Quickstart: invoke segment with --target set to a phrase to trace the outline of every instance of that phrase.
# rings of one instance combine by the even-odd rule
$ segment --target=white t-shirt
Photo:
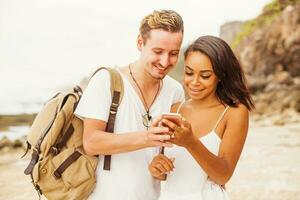
[[[157,148],[148,148],[140,150],[112,155],[111,160],[111,171],[103,170],[103,164],[104,156],[100,155],[97,170],[97,179],[96,186],[92,194],[90,195],[89,200],[157,200],[160,192],[160,183],[152,177],[148,170],[148,166],[157,152]],[[109,110],[111,102],[110,81],[109,73],[105,70],[101,70],[90,81],[82,96],[75,113],[78,116],[82,118],[89,118],[102,120],[107,122],[109,114]],[[120,134],[137,131],[146,130],[142,121],[142,117],[145,113],[145,109],[141,100],[126,77],[122,74],[124,86],[124,95],[116,116],[115,125],[114,130],[115,134]],[[184,94],[182,86],[176,81],[167,75],[163,80],[163,85],[159,94],[150,109],[150,115],[155,118],[163,112],[169,112],[172,105],[177,102],[184,101]]]

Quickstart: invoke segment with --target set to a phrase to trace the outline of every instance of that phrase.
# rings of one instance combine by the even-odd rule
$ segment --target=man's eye
[[[159,51],[154,51],[155,54],[161,54],[163,52]]]
[[[187,72],[186,70],[185,74],[189,76],[193,75],[193,73],[191,72]]]
[[[175,52],[170,54],[173,56],[176,56],[180,53],[177,52]]]

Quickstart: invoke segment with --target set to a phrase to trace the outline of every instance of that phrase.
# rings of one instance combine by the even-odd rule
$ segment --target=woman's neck
[[[222,104],[219,99],[218,99],[216,95],[213,95],[213,96],[205,98],[206,99],[190,99],[188,100],[194,108],[209,108],[218,106]]]

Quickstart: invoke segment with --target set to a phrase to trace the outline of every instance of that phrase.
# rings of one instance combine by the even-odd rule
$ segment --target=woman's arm
[[[208,150],[197,137],[193,135],[190,125],[186,122],[184,128],[179,129],[175,133],[175,138],[170,140],[178,145],[185,147],[194,158],[201,167],[208,175],[213,181],[220,185],[223,185],[229,180],[233,173],[243,148],[244,143],[247,135],[248,130],[248,126],[249,114],[247,109],[244,105],[240,105],[236,108],[230,108],[230,114],[228,118],[222,140],[221,142],[218,156],[215,155]]]

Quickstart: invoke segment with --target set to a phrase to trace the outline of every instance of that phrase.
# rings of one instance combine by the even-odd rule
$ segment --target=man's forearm
[[[126,152],[132,151],[140,149],[147,147],[146,138],[147,136],[142,132],[133,132],[121,134],[117,134],[109,133],[97,130],[95,130],[89,138],[84,138],[83,141],[84,148],[87,154],[92,155],[108,155]]]

